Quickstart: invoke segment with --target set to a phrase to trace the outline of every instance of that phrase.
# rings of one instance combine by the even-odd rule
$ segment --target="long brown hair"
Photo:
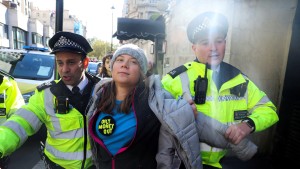
[[[108,74],[108,71],[105,66],[105,63],[107,59],[111,60],[113,55],[111,54],[107,54],[109,55],[104,56],[102,60],[101,72],[99,72],[101,78],[102,77],[110,77],[112,76]]]
[[[117,96],[115,82],[112,80],[111,82],[104,84],[102,93],[100,94],[100,98],[97,107],[97,113],[104,112],[108,114],[112,114],[114,112],[112,112],[114,108],[116,105],[116,94]],[[146,85],[145,74],[144,76],[141,70],[140,77],[138,82],[133,90],[129,92],[125,99],[122,102],[120,106],[117,110],[120,112],[124,112],[126,114],[130,113],[131,106],[133,101],[136,88],[140,86],[148,86]],[[145,87],[143,92],[148,92],[147,87]]]

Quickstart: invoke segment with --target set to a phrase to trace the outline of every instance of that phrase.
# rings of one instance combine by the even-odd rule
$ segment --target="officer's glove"
[[[198,112],[196,119],[197,132],[198,132],[200,142],[203,142],[215,147],[227,149],[231,149],[234,154],[240,159],[244,161],[251,159],[256,153],[257,151],[257,146],[247,138],[243,139],[240,143],[236,145],[229,142],[224,136],[228,126],[208,116],[207,116],[200,112]]]

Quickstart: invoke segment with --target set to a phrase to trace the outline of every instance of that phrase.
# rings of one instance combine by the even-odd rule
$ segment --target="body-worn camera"
[[[56,109],[56,113],[61,114],[67,114],[69,111],[69,99],[67,97],[63,96],[59,96],[57,97],[56,98],[55,103]]]
[[[205,104],[206,98],[206,94],[208,83],[208,82],[207,78],[201,78],[201,76],[197,76],[199,77],[194,81],[194,89],[195,93],[194,102],[197,104]]]

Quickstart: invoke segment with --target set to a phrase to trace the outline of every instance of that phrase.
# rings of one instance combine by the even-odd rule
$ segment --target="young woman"
[[[197,119],[201,125],[196,125],[194,114],[197,114],[196,109],[192,102],[189,103],[182,99],[176,100],[171,97],[171,95],[161,88],[161,84],[159,76],[152,75],[146,78],[147,68],[147,60],[143,50],[132,44],[127,44],[119,48],[114,54],[111,61],[112,75],[112,79],[105,79],[100,81],[95,88],[95,92],[88,114],[89,123],[88,128],[90,136],[94,164],[97,168],[106,169],[148,169],[163,168],[174,169],[179,168],[181,159],[186,168],[202,169],[199,141],[199,136],[204,137],[209,143],[224,147],[229,145],[223,135],[226,130],[226,126],[220,123],[212,121],[203,115]],[[175,150],[180,159],[176,164]],[[240,147],[244,150],[250,145]],[[214,124],[219,128],[213,128]],[[247,154],[253,155],[253,151]],[[209,130],[209,133],[202,131]]]
[[[111,77],[111,73],[110,62],[112,58],[113,55],[111,54],[107,54],[109,55],[104,56],[102,60],[101,72],[100,70],[99,73],[97,76],[101,78],[109,78]]]

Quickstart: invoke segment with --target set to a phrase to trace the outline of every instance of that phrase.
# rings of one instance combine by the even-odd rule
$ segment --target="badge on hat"
[[[60,31],[62,32],[57,32],[49,41],[49,46],[52,50],[51,54],[52,53],[54,53],[62,51],[66,51],[70,52],[79,53],[85,55],[93,50],[90,45],[86,38],[78,34],[70,32],[66,32]]]
[[[71,40],[66,38],[67,37],[61,36],[58,41],[54,44],[54,48],[56,48],[64,46],[68,46],[74,48],[79,48],[79,49],[84,51],[84,50],[80,45],[75,42]]]
[[[115,131],[116,127],[116,123],[114,119],[110,116],[106,116],[102,118],[97,125],[99,126],[97,127],[99,132],[103,135],[106,136],[110,136]]]
[[[197,16],[188,24],[187,31],[187,35],[190,42],[195,43],[198,39],[201,34],[205,34],[209,30],[219,31],[224,34],[225,38],[226,37],[228,29],[228,22],[226,17],[222,14],[214,12],[205,12]]]

